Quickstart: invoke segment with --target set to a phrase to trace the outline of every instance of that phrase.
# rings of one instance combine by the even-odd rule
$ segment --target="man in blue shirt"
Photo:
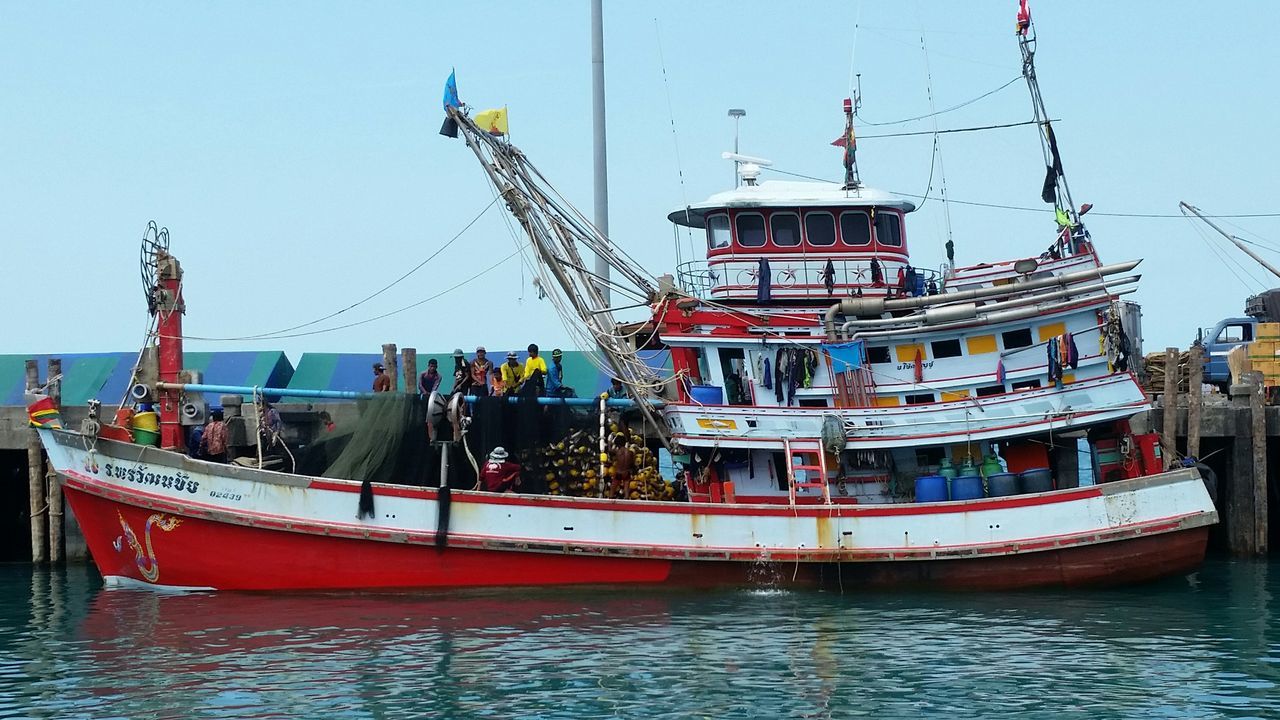
[[[558,348],[553,350],[551,354],[552,364],[547,373],[545,384],[546,394],[549,397],[567,397],[564,394],[563,378],[562,351]]]

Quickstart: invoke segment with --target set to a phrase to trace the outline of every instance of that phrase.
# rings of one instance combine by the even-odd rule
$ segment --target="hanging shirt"
[[[227,451],[228,439],[227,427],[224,421],[216,420],[211,422],[206,426],[201,442],[201,448],[207,456],[220,457]]]

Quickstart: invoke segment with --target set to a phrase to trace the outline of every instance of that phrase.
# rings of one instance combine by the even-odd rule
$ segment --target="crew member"
[[[389,392],[392,386],[391,379],[387,373],[383,364],[379,362],[373,364],[374,380],[373,379],[372,389],[374,393],[385,392]]]
[[[508,462],[508,453],[503,447],[497,447],[489,455],[488,459],[480,470],[477,487],[489,492],[502,493],[512,493],[521,483],[521,466],[512,462]]]
[[[473,389],[473,384],[469,367],[467,363],[463,352],[461,348],[456,348],[452,354],[455,364],[453,375],[453,384],[451,389],[451,393],[465,393]]]
[[[507,395],[513,395],[518,391],[523,379],[523,370],[518,361],[518,357],[516,351],[512,351],[507,354],[507,361],[501,366],[500,371],[501,392]]]
[[[612,497],[625,498],[627,494],[635,463],[635,453],[629,446],[624,436],[620,434],[613,439],[612,467],[613,473],[611,492]]]
[[[491,361],[487,359],[486,350],[483,346],[477,346],[475,353],[475,358],[469,365],[470,381],[470,390],[478,397],[489,395],[489,377],[493,372],[493,366]]]
[[[226,424],[224,420],[224,412],[222,408],[212,408],[211,413],[211,421],[205,426],[204,433],[199,444],[200,451],[205,459],[214,462],[223,463],[227,461],[228,439],[228,433]]]
[[[545,359],[539,356],[539,347],[535,344],[530,344],[527,349],[528,357],[525,362],[523,370],[524,384],[533,386],[524,388],[525,392],[530,392],[536,387],[536,394],[540,396],[545,394],[545,385],[548,369]]]
[[[564,369],[562,363],[563,351],[557,348],[551,352],[552,364],[547,373],[546,386],[546,395],[550,397],[574,397],[575,393],[572,388],[565,387],[563,382]]]
[[[608,391],[608,396],[612,399],[623,399],[628,397],[627,392],[623,385],[621,379],[615,377],[611,379],[611,385]]]
[[[438,369],[438,361],[433,358],[428,360],[427,367],[425,371],[421,373],[418,382],[418,391],[424,398],[429,396],[439,388],[442,379]]]

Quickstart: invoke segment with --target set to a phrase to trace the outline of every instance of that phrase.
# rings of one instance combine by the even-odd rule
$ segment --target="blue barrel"
[[[983,479],[980,475],[970,474],[957,476],[951,483],[951,500],[970,500],[983,498],[985,494]]]
[[[719,386],[707,385],[694,385],[690,387],[690,395],[693,401],[699,404],[706,405],[724,405],[723,389]]]
[[[1019,477],[1019,487],[1021,493],[1033,493],[1048,492],[1054,490],[1051,472],[1048,468],[1038,468],[1022,472]]]
[[[917,502],[940,502],[948,500],[948,485],[947,478],[939,475],[919,476],[915,482],[915,494]]]
[[[987,478],[989,497],[1002,497],[1015,495],[1019,493],[1019,488],[1018,475],[1014,473],[1002,472],[990,474]]]

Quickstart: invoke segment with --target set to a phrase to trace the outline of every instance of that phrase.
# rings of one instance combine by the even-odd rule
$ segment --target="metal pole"
[[[746,110],[739,108],[730,108],[727,114],[735,120],[734,147],[734,156],[738,155],[739,151],[739,120],[746,115]],[[740,177],[739,173],[740,165],[740,160],[734,159],[734,187],[737,188],[740,184]]]
[[[593,85],[593,145],[594,167],[594,224],[606,241],[609,236],[607,163],[606,142],[604,73],[604,55],[602,11],[602,0],[592,0],[591,11],[591,22],[592,42],[591,54]],[[610,291],[607,285],[610,273],[610,266],[606,256],[597,253],[595,263],[596,274],[605,281],[597,285],[607,307],[610,302]]]
[[[1184,202],[1180,202],[1180,205],[1194,214],[1216,231],[1225,237],[1238,247],[1241,251],[1245,253],[1274,275],[1280,278],[1280,271],[1269,263],[1263,258],[1249,248],[1235,236],[1229,234],[1202,213],[1199,209]]]

